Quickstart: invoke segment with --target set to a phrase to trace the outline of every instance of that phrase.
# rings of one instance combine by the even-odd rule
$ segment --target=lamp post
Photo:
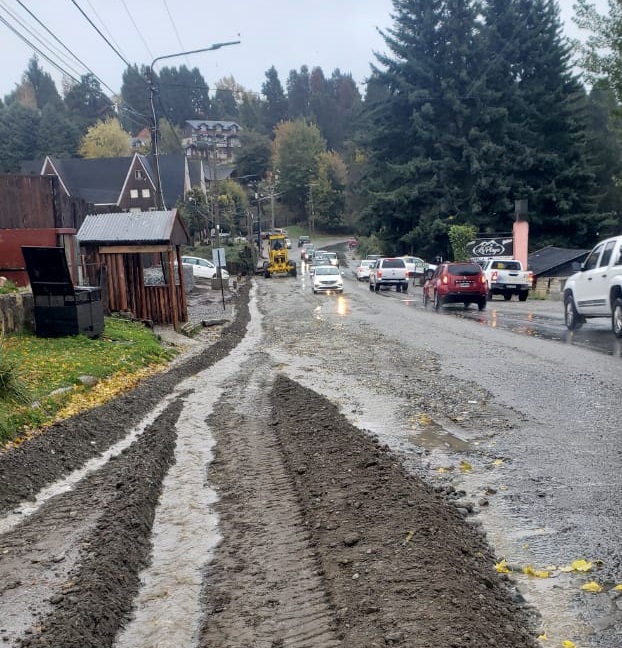
[[[153,69],[156,62],[166,59],[171,58],[205,52],[219,49],[226,46],[238,44],[242,41],[233,41],[220,43],[216,43],[208,47],[161,56],[154,58],[148,70],[148,78],[150,94],[150,104],[152,124],[151,135],[152,149],[152,153],[154,157],[154,167],[156,188],[155,207],[160,210],[165,208],[164,199],[160,174],[158,136],[158,125],[154,102],[155,89]]]

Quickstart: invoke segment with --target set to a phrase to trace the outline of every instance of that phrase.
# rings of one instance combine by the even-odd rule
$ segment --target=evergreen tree
[[[138,66],[134,65],[125,69],[122,77],[121,98],[119,109],[119,118],[123,128],[129,132],[136,133],[146,127],[151,127],[153,123],[152,113],[150,103],[150,94],[148,68],[142,65],[139,71]]]
[[[36,157],[43,158],[48,155],[60,158],[68,158],[76,156],[80,142],[81,133],[77,125],[66,115],[65,110],[61,111],[51,103],[42,108],[37,140],[37,152]]]
[[[395,0],[394,28],[383,36],[392,55],[376,55],[384,69],[375,68],[369,83],[366,120],[370,127],[368,147],[368,164],[364,187],[368,195],[368,207],[363,215],[367,231],[377,231],[389,245],[407,251],[413,248],[423,255],[435,256],[439,247],[447,248],[448,217],[466,221],[483,211],[478,192],[484,181],[479,152],[489,146],[489,139],[480,124],[487,119],[485,102],[470,95],[471,82],[481,76],[484,59],[476,36],[481,28],[477,21],[478,7],[469,0],[426,1],[416,0]]]
[[[310,115],[310,77],[308,67],[303,65],[298,73],[296,70],[291,70],[286,85],[287,89],[288,107],[288,111],[289,119],[294,120],[300,118],[308,118]]]
[[[509,195],[513,199],[529,199],[530,237],[534,245],[557,244],[573,240],[583,227],[586,213],[594,212],[596,202],[595,169],[587,147],[586,97],[584,89],[571,70],[569,45],[562,36],[558,6],[550,0],[516,0],[522,37],[517,40],[512,62],[513,83],[516,89],[512,104],[508,105],[509,160],[512,166],[512,182]]]
[[[82,132],[99,120],[110,118],[115,114],[114,107],[111,100],[102,92],[100,82],[90,73],[82,76],[79,83],[73,85],[65,96],[65,104],[73,120],[78,126]]]
[[[39,130],[40,118],[39,111],[33,108],[24,106],[17,102],[13,102],[0,111],[0,172],[7,173],[14,173],[19,172],[23,160],[36,158],[38,152],[37,135]]]
[[[50,74],[43,71],[39,64],[37,56],[33,56],[28,63],[28,67],[23,77],[23,83],[29,83],[33,89],[37,108],[42,109],[47,105],[51,105],[59,111],[63,109],[63,103],[55,84]]]
[[[241,178],[246,177],[258,180],[265,177],[270,168],[272,153],[272,143],[269,137],[251,130],[243,130],[240,134],[240,148],[236,155],[236,166],[237,176]]]
[[[287,118],[287,100],[276,69],[273,65],[265,74],[266,80],[262,86],[262,93],[266,99],[264,114],[264,125],[267,132],[271,134],[276,126]]]
[[[267,135],[271,134],[264,129],[264,112],[265,106],[259,95],[245,90],[242,94],[241,102],[239,108],[239,123],[243,128],[253,130]]]
[[[164,67],[157,77],[154,104],[158,118],[165,116],[173,124],[180,127],[184,126],[186,121],[190,119],[207,119],[210,111],[209,89],[198,68],[189,69],[183,65],[178,68]]]

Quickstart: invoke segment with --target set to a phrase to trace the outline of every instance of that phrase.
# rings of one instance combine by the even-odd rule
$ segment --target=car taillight
[[[533,286],[534,279],[534,275],[532,271],[529,271],[528,274],[528,278],[530,286]]]
[[[380,269],[378,269],[377,273],[377,277],[380,278],[382,278],[382,270]]]
[[[486,284],[486,278],[483,274],[479,276],[479,279],[482,284]]]
[[[441,282],[446,285],[448,284],[448,276],[444,274],[441,278]]]
[[[495,282],[496,281],[498,276],[498,272],[497,271],[493,271],[491,274],[491,281]]]

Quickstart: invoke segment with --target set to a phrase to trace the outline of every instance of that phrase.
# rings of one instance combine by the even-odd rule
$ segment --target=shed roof
[[[538,275],[550,271],[567,263],[583,258],[590,250],[570,249],[552,246],[547,246],[528,255],[528,263],[535,275]]]
[[[186,245],[190,243],[190,238],[185,224],[175,208],[169,211],[129,212],[87,215],[82,226],[78,232],[77,237],[81,245],[93,244],[136,245],[169,243],[176,245]]]

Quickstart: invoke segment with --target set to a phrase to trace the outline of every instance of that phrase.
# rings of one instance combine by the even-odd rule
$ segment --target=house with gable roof
[[[187,120],[183,128],[182,145],[187,156],[197,158],[214,159],[215,163],[231,163],[235,158],[235,152],[240,146],[239,134],[242,129],[240,125],[234,121],[220,120]]]

